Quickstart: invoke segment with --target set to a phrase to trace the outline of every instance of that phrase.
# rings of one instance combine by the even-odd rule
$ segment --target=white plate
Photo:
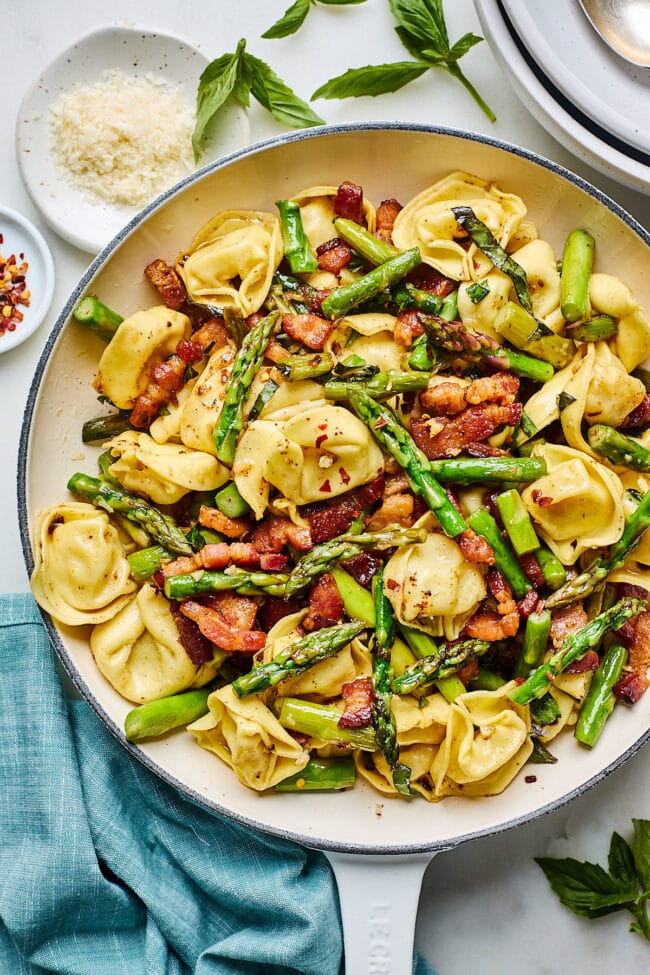
[[[0,232],[2,239],[0,246],[0,253],[5,259],[14,254],[19,262],[25,261],[29,264],[26,273],[26,285],[31,294],[29,307],[20,305],[19,309],[24,315],[23,321],[17,324],[14,331],[8,331],[0,336],[0,353],[8,351],[20,344],[33,334],[42,322],[50,307],[54,289],[54,265],[48,246],[39,231],[24,217],[12,209],[0,206]]]
[[[51,103],[76,83],[91,84],[101,80],[107,70],[118,70],[129,76],[142,77],[151,73],[175,86],[182,85],[189,105],[194,106],[198,79],[210,59],[185,39],[140,27],[108,26],[97,30],[78,40],[47,66],[23,99],[17,118],[16,147],[18,161],[25,186],[45,219],[56,232],[82,250],[96,254],[141,208],[92,202],[76,186],[60,178],[50,151],[49,111]],[[229,100],[210,129],[201,164],[210,162],[249,143],[250,131],[246,112],[236,101]]]
[[[576,0],[568,0],[561,4],[541,3],[537,0],[501,0],[503,9],[525,47],[547,77],[577,108],[613,137],[645,154],[650,154],[650,127],[648,123],[648,106],[650,99],[650,71],[627,62],[614,54],[592,27]]]
[[[562,104],[562,96],[540,72],[536,72],[506,20],[499,0],[474,0],[474,5],[484,34],[500,66],[513,89],[542,126],[566,148],[602,174],[634,190],[650,195],[650,165],[632,157],[609,143],[588,128],[571,111],[571,107],[565,100]]]

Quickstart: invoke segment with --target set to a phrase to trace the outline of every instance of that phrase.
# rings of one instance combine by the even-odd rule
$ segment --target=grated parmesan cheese
[[[133,77],[114,70],[105,73],[103,80],[92,85],[77,85],[50,106],[50,120],[53,157],[62,177],[75,185],[96,202],[140,207],[195,168],[191,141],[196,116],[185,100],[182,86],[174,87],[154,76]]]

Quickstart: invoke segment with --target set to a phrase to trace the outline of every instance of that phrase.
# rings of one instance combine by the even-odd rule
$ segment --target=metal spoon
[[[596,31],[610,48],[627,61],[638,66],[650,67],[650,0],[579,0],[585,14]]]

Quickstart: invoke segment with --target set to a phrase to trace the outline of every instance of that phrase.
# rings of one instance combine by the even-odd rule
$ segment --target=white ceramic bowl
[[[0,353],[7,352],[26,340],[36,331],[43,321],[51,305],[55,280],[54,265],[48,245],[40,232],[29,220],[15,210],[0,205],[0,234],[2,238],[0,245],[0,253],[5,258],[14,255],[21,261],[27,261],[26,283],[31,295],[29,307],[18,306],[24,317],[14,330],[0,335]]]
[[[183,90],[188,106],[194,106],[199,77],[210,59],[193,44],[185,39],[148,28],[111,25],[96,30],[75,42],[48,65],[25,95],[18,112],[16,130],[16,154],[23,181],[35,204],[51,227],[65,239],[82,250],[95,254],[137,213],[139,208],[94,201],[59,174],[50,150],[49,112],[51,104],[63,93],[68,93],[76,83],[87,85],[101,81],[106,71],[117,70],[128,76],[141,78],[149,74]],[[201,166],[249,143],[250,131],[246,111],[231,98],[223,107],[207,134]]]

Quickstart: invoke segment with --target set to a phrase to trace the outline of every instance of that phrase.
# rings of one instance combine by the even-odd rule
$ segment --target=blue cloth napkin
[[[84,701],[66,701],[50,642],[31,596],[0,596],[0,974],[5,975],[281,975],[338,975],[341,968],[342,943],[337,898],[330,869],[323,855],[239,825],[199,807],[166,785],[122,749]],[[433,975],[427,963],[416,957],[414,975]]]

